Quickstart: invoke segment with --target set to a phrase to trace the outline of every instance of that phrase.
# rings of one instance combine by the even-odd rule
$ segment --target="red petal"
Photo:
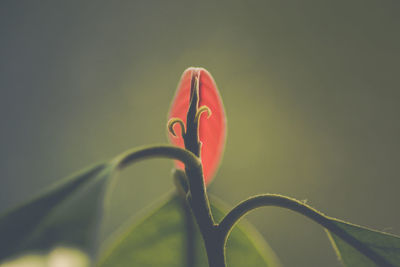
[[[207,120],[207,114],[205,113],[201,116],[199,124],[199,138],[202,144],[201,149],[201,159],[203,166],[203,172],[206,185],[211,181],[219,165],[223,153],[226,136],[226,119],[223,104],[214,80],[209,72],[202,68],[195,68],[191,67],[184,71],[179,84],[169,114],[169,118],[180,118],[186,124],[186,118],[190,100],[191,78],[194,71],[200,71],[199,88],[199,107],[206,106],[210,108],[212,114]],[[175,128],[178,138],[169,133],[169,137],[172,143],[183,148],[184,144],[180,129]],[[177,168],[185,168],[181,162],[176,162]]]

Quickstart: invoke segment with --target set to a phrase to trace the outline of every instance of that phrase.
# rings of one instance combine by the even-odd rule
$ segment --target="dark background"
[[[400,6],[398,1],[189,1],[0,1],[0,171],[0,212],[38,193],[50,184],[92,163],[110,158],[131,147],[166,142],[166,114],[181,74],[188,65],[207,67],[216,80],[223,98],[228,118],[228,136],[224,159],[210,191],[232,205],[253,194],[266,192],[286,194],[297,198],[332,216],[377,229],[400,234],[399,196],[400,124],[399,116]],[[292,212],[275,208],[266,208],[252,213],[248,218],[267,239],[285,266],[340,266],[323,230],[312,222]],[[112,200],[112,215],[107,221],[107,230],[112,230],[133,214],[173,188],[170,175],[172,164],[164,159],[141,163],[123,173],[118,180]]]

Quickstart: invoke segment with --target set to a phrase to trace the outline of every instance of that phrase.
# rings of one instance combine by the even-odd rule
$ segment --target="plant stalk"
[[[337,226],[334,222],[335,219],[327,216],[311,207],[295,199],[277,194],[264,194],[262,195],[254,196],[240,203],[229,212],[219,224],[219,229],[225,243],[233,227],[239,220],[242,217],[249,212],[257,208],[268,206],[275,206],[285,208],[299,213],[307,217],[325,228],[336,235],[370,259],[379,266],[394,267],[394,265],[389,262],[383,257],[367,246]]]
[[[187,199],[198,225],[205,244],[209,266],[212,267],[225,267],[225,251],[224,247],[225,243],[223,238],[219,233],[218,227],[215,223],[212,214],[201,167],[200,169],[194,169],[184,168],[188,179],[189,191]],[[199,98],[199,85],[200,73],[195,71],[192,75],[191,84],[191,90],[189,110],[188,109],[187,117],[186,134],[183,136],[185,148],[200,158],[201,147],[201,143],[199,139],[198,129],[199,125],[199,112],[203,112],[198,108]]]
[[[223,236],[219,233],[221,233],[218,228],[218,226],[214,226],[214,229],[212,233],[208,233],[206,234],[205,245],[206,250],[209,264],[209,267],[222,267],[226,266],[225,257],[225,242]]]

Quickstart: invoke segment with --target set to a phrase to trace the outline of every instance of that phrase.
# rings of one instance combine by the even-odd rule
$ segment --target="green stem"
[[[319,224],[345,241],[374,262],[379,266],[394,266],[381,256],[358,240],[340,228],[333,222],[336,219],[329,217],[309,206],[295,199],[280,195],[274,194],[265,194],[252,197],[240,203],[227,214],[218,226],[225,243],[233,227],[239,220],[243,216],[254,209],[267,206],[276,206],[285,208],[299,213]]]
[[[203,238],[208,258],[209,267],[224,267],[225,265],[224,246],[223,239],[219,238],[219,232],[213,218],[208,198],[202,170],[186,168],[185,170],[189,186],[189,191],[187,199],[200,230],[201,234]],[[199,121],[199,116],[205,109],[198,109],[199,99],[199,72],[193,72],[191,82],[191,91],[189,107],[187,114],[186,124],[186,132],[183,136],[185,148],[193,153],[200,158],[201,144],[198,133]]]
[[[201,173],[194,169],[190,169],[186,168],[186,173],[188,178],[190,191],[187,199],[197,223],[201,234],[203,238],[207,254],[209,266],[212,267],[225,267],[225,261],[223,239],[219,237],[219,232],[212,215],[209,202],[207,195],[202,172]]]
[[[162,157],[166,158],[175,159],[180,161],[184,163],[186,167],[194,172],[202,172],[201,163],[199,158],[189,151],[175,146],[167,145],[155,145],[153,146],[145,147],[131,150],[124,153],[114,159],[114,163],[117,165],[118,169],[122,169],[138,161],[150,158]]]
[[[185,164],[185,170],[188,180],[189,189],[187,199],[194,215],[205,243],[210,267],[225,267],[225,262],[222,238],[215,239],[219,235],[211,213],[210,205],[208,199],[204,182],[201,161],[196,155],[189,151],[175,146],[167,145],[156,145],[158,146],[153,146],[136,149],[126,152],[122,154],[113,160],[118,169],[122,169],[138,161],[150,158],[162,157],[179,160]]]
[[[224,240],[213,221],[212,216],[207,211],[207,209],[200,205],[195,205],[191,197],[189,189],[188,180],[185,173],[181,170],[175,170],[174,177],[177,190],[182,199],[187,199],[184,211],[188,243],[187,250],[188,248],[187,267],[194,262],[194,254],[192,254],[193,258],[190,256],[194,249],[194,224],[193,215],[195,215],[196,220],[203,238],[208,258],[209,265],[213,267],[220,267],[225,266],[225,257]]]
[[[212,232],[208,232],[205,236],[203,236],[208,259],[209,267],[224,267],[226,266],[225,257],[225,241],[221,233],[218,229],[218,226],[214,226]]]

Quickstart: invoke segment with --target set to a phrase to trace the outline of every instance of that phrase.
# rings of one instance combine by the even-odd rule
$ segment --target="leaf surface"
[[[97,233],[103,212],[104,193],[108,179],[113,172],[114,168],[112,164],[105,163],[96,165],[66,179],[56,186],[28,202],[4,214],[0,218],[0,261],[10,257],[18,256],[23,253],[42,253],[47,252],[55,246],[63,246],[79,248],[90,255],[94,256],[96,243]]]
[[[108,250],[100,261],[99,266],[103,267],[160,266],[166,267],[170,266],[179,267],[179,266],[186,267],[185,257],[186,253],[186,236],[183,213],[183,206],[181,200],[177,197],[173,197],[156,209],[140,222],[132,225],[118,237]],[[227,265],[230,267],[240,267],[245,266],[249,267],[272,266],[279,266],[274,254],[267,244],[259,239],[259,236],[243,224],[234,229],[227,244]],[[196,227],[195,244],[196,248],[195,263],[195,267],[208,266],[204,246],[197,228]],[[217,218],[221,218],[223,213],[214,203],[212,209]]]
[[[367,228],[337,220],[331,220],[334,224],[351,236],[362,243],[362,245],[370,249],[380,257],[381,257],[388,263],[381,263],[379,266],[400,266],[400,237],[385,233],[373,230]],[[353,247],[348,244],[335,234],[328,232],[331,241],[339,257],[346,267],[367,267],[378,266],[370,259]]]

